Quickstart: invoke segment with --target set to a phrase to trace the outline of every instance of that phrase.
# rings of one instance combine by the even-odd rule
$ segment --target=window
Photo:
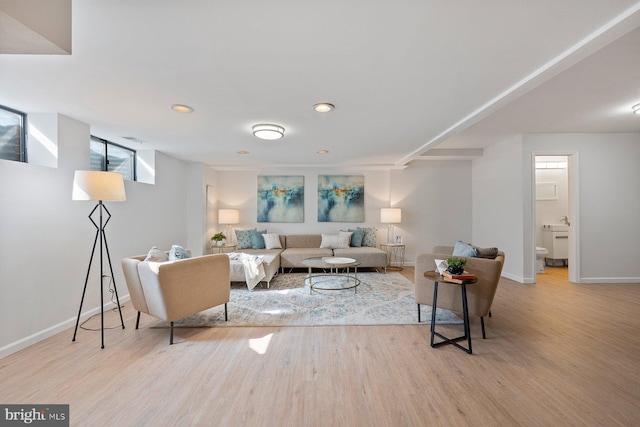
[[[0,159],[12,160],[17,161],[26,162],[26,134],[25,130],[26,120],[26,114],[0,105]]]
[[[125,180],[136,181],[136,151],[102,139],[92,136],[90,143],[90,169],[122,173]]]

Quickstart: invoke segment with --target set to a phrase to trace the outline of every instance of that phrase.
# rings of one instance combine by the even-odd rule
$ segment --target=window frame
[[[1,160],[20,161],[18,162],[28,163],[27,154],[27,135],[28,137],[27,128],[27,114],[21,111],[8,107],[4,105],[0,104],[0,109],[4,110],[17,115],[21,117],[21,122],[19,138],[20,138],[19,155],[19,159],[0,159]]]
[[[100,169],[103,171],[109,171],[109,146],[113,146],[133,153],[132,181],[137,181],[137,152],[136,150],[93,135],[90,135],[90,144],[92,140],[93,141],[103,143],[105,148],[104,155],[104,169]]]

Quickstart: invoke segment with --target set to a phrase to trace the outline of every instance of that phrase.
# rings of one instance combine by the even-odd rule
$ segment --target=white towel
[[[263,257],[245,253],[229,253],[228,255],[230,259],[241,261],[244,267],[245,280],[247,284],[248,289],[252,290],[258,283],[266,277],[263,264]]]

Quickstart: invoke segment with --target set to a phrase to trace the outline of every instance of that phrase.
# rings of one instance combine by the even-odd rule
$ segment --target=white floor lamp
[[[106,251],[112,281],[123,330],[125,328],[120,305],[105,232],[105,228],[111,217],[110,213],[102,201],[122,201],[126,200],[123,176],[119,173],[99,171],[80,171],[75,172],[72,197],[73,200],[98,200],[97,204],[88,216],[90,220],[96,228],[96,232],[86,277],[76,324],[72,341],[75,341],[92,263],[98,241],[100,250],[100,292],[101,300],[100,304],[101,314],[101,348],[104,349],[104,295],[103,290],[104,284],[103,255],[103,244]],[[99,223],[97,224],[92,217],[97,209],[99,213]],[[103,222],[103,210],[108,215]]]

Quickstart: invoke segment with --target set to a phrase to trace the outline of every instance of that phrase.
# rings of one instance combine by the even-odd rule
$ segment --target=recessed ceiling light
[[[317,112],[324,113],[332,111],[335,107],[333,104],[327,103],[318,103],[313,106],[314,110]]]
[[[321,150],[317,151],[317,154],[321,154],[322,155],[327,154],[330,152],[327,150]]]
[[[635,104],[637,105],[632,106],[633,113],[640,115],[640,104]]]
[[[191,113],[195,110],[193,108],[187,105],[181,104],[174,104],[170,106],[172,110],[179,113]]]
[[[281,139],[284,135],[284,128],[280,126],[272,124],[257,124],[252,127],[253,134],[260,139],[271,140]]]
[[[250,153],[247,151],[238,151],[237,153],[241,155],[246,155]]]

